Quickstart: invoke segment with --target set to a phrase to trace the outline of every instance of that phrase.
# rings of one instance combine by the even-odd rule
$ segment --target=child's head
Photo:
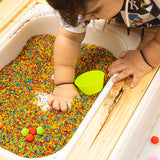
[[[118,13],[121,8],[124,0],[47,0],[48,3],[56,10],[58,10],[61,16],[66,23],[73,26],[76,26],[78,22],[78,15],[82,15],[84,18],[86,20],[100,18],[110,18],[116,14]]]
[[[78,16],[79,14],[84,15],[86,14],[87,6],[88,3],[94,0],[47,0],[47,1],[53,8],[59,12],[64,21],[68,24],[73,25],[71,26],[76,26],[77,24]]]

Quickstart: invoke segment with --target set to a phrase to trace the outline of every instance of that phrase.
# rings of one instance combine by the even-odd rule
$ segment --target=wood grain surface
[[[2,0],[0,3],[0,34],[0,40],[17,22],[35,5],[35,4],[40,3],[36,0]]]

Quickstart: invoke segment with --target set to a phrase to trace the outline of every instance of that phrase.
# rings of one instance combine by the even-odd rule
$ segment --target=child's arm
[[[159,29],[155,35],[154,39],[153,39],[145,45],[143,49],[142,49],[144,53],[144,55],[146,59],[153,68],[158,66],[160,63],[160,27]]]
[[[60,26],[58,30],[54,48],[54,81],[56,85],[63,83],[70,83],[74,82],[75,74],[75,67],[77,63],[78,57],[80,52],[80,48],[82,40],[84,39],[85,33],[73,33],[66,30],[62,27]],[[79,94],[74,85],[75,84],[63,84],[65,85],[61,85],[57,86],[53,92],[53,94],[48,100],[49,105],[51,105],[54,109],[58,110],[65,111],[70,107],[70,103],[74,97],[79,97]]]
[[[116,82],[117,82],[131,75],[132,77],[133,75],[133,80],[131,84],[131,87],[135,87],[136,85],[139,81],[142,76],[147,73],[153,68],[158,67],[156,66],[160,65],[160,28],[155,35],[155,37],[150,41],[142,48],[144,55],[144,56],[147,61],[152,67],[149,66],[144,60],[140,52],[141,51],[128,51],[120,53],[120,55],[119,60],[116,61],[111,65],[109,73],[110,76],[114,75],[115,73],[119,73],[119,75],[114,78],[113,81]]]

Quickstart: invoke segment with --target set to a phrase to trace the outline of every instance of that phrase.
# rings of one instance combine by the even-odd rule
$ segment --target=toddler
[[[80,97],[79,93],[74,85],[75,68],[80,51],[81,42],[82,42],[84,38],[87,25],[91,19],[98,19],[96,18],[107,19],[114,18],[116,22],[121,23],[125,23],[128,29],[128,35],[129,33],[129,28],[132,27],[145,28],[151,28],[155,27],[159,28],[160,24],[160,0],[47,0],[50,5],[56,10],[60,13],[61,19],[60,25],[58,31],[55,43],[54,52],[54,79],[56,86],[52,96],[48,97],[48,104],[57,110],[64,111],[71,107],[71,102],[74,97]],[[131,75],[133,78],[131,85],[132,88],[136,86],[141,77],[160,64],[160,29],[158,29],[153,39],[146,44],[141,50],[130,50],[120,53],[119,59],[112,64],[109,70],[109,76],[119,73],[113,80],[113,82],[117,82]]]

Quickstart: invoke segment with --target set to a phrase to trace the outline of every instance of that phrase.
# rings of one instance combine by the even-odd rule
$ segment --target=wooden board
[[[2,16],[0,16],[0,38],[2,38],[16,23],[31,9],[34,5],[39,3],[38,0],[7,0],[2,0],[0,3],[0,15],[4,15]]]
[[[2,31],[8,24],[9,23],[28,5],[32,0],[3,0],[0,5],[0,31]]]

